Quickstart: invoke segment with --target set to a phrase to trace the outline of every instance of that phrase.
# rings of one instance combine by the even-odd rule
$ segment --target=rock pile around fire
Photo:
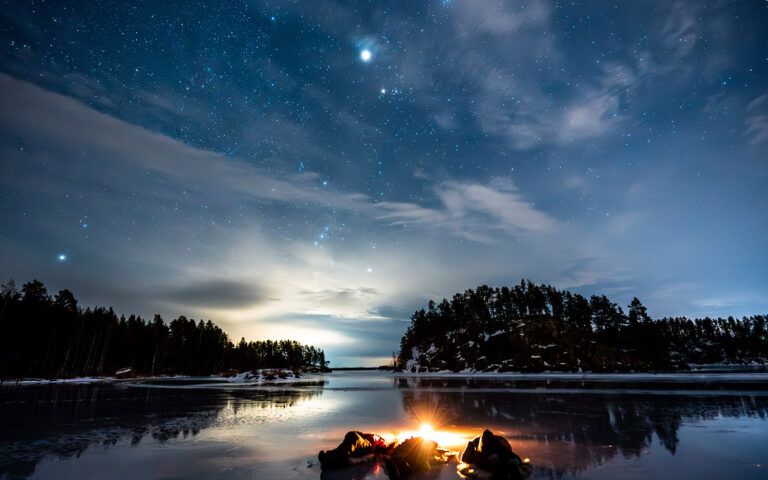
[[[342,442],[337,448],[327,451],[320,451],[318,456],[322,470],[336,469],[374,460],[376,454],[385,455],[391,454],[395,448],[395,442],[388,444],[377,434],[358,432],[360,431],[350,431],[345,436]]]
[[[385,457],[385,465],[388,476],[392,480],[399,480],[407,478],[410,474],[418,472],[428,471],[437,466],[447,463],[451,456],[449,451],[440,448],[436,442],[420,437],[413,437],[405,441],[397,446],[389,457]]]
[[[321,451],[318,456],[323,471],[352,466],[382,458],[388,475],[391,480],[405,480],[413,473],[429,471],[438,466],[445,464],[456,455],[440,447],[436,442],[420,437],[412,437],[399,444],[395,442],[388,443],[377,434],[350,431],[345,436],[341,444],[333,450]],[[466,478],[479,478],[484,471],[482,478],[489,478],[495,480],[522,480],[530,474],[531,466],[514,453],[505,438],[494,434],[489,430],[485,430],[482,434],[469,442],[460,457],[459,473]]]
[[[511,447],[505,438],[494,434],[486,429],[481,436],[477,437],[469,442],[461,456],[461,460],[465,465],[459,470],[462,475],[470,478],[478,476],[477,471],[481,470],[492,473],[490,478],[494,480],[522,480],[530,474],[531,466],[512,451]]]

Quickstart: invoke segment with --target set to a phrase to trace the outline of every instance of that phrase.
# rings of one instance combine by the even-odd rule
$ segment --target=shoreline
[[[752,380],[758,379],[768,382],[768,371],[761,370],[752,372],[693,372],[689,371],[671,372],[661,372],[657,373],[651,372],[584,372],[580,373],[570,372],[547,372],[533,373],[511,372],[430,372],[415,373],[411,372],[394,372],[393,376],[404,378],[465,378],[494,379],[563,380],[610,381],[622,380],[633,381],[672,381],[691,380],[702,381],[747,379]]]
[[[268,386],[312,380],[335,372],[378,371],[396,378],[433,378],[437,379],[464,378],[468,379],[551,380],[589,381],[593,382],[610,381],[703,382],[756,380],[768,382],[768,365],[760,364],[739,365],[714,364],[693,366],[690,370],[655,372],[583,372],[557,371],[531,372],[434,371],[428,372],[395,371],[375,368],[359,369],[339,368],[326,372],[306,372],[297,377],[290,372],[283,377],[274,374],[275,369],[266,369],[244,372],[231,376],[213,375],[207,376],[193,375],[141,376],[121,378],[112,376],[102,377],[80,377],[53,379],[29,378],[0,380],[0,387],[51,385],[126,384],[134,386],[162,386],[162,383],[154,384],[150,382],[185,382],[199,380],[200,384],[190,384],[203,388],[208,385],[256,386],[263,385]],[[268,376],[262,372],[269,371]]]
[[[159,382],[190,381],[199,380],[201,388],[207,384],[256,385],[267,385],[292,383],[314,378],[320,373],[308,372],[300,372],[300,376],[295,376],[291,371],[279,369],[260,369],[259,370],[242,372],[232,376],[214,375],[196,375],[140,376],[119,378],[114,376],[100,377],[78,377],[54,379],[28,378],[18,379],[0,379],[0,387],[51,385],[77,385],[100,384],[131,384],[147,386],[161,386],[161,384],[153,384],[148,382]],[[286,376],[276,373],[279,370]]]

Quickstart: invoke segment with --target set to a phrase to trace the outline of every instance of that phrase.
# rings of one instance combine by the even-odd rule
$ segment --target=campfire
[[[394,436],[394,440],[388,441],[382,435],[357,431],[348,432],[341,443],[333,450],[321,451],[318,456],[322,470],[339,469],[366,462],[383,462],[387,473],[391,480],[407,479],[413,473],[429,471],[443,466],[452,461],[456,461],[457,472],[464,478],[478,478],[482,472],[487,472],[499,479],[522,480],[531,473],[530,459],[521,458],[514,452],[505,438],[486,429],[478,436],[468,442],[461,453],[440,447],[441,442],[447,445],[457,445],[461,435],[434,429],[429,423],[423,423],[417,431],[406,431]]]

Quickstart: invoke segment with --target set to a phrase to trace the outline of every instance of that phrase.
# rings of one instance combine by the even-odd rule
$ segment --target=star
[[[369,62],[372,58],[372,54],[370,50],[366,49],[363,49],[360,54],[360,58],[365,62]]]
[[[58,260],[62,262],[67,260],[67,256],[66,255],[62,253],[63,254],[59,254],[57,258],[58,258]]]

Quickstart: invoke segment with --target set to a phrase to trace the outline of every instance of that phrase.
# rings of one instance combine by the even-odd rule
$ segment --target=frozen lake
[[[522,375],[497,378],[405,377],[383,372],[362,371],[313,376],[294,383],[271,386],[225,385],[195,381],[73,385],[44,385],[0,388],[0,478],[59,479],[105,478],[114,479],[386,479],[383,469],[374,464],[351,470],[322,474],[316,460],[319,449],[335,448],[347,430],[371,431],[392,437],[429,422],[437,428],[443,445],[458,450],[485,427],[507,437],[515,451],[534,465],[532,478],[635,479],[768,479],[768,377],[765,373],[680,375]],[[413,478],[459,478],[454,464],[447,464],[437,476]]]

